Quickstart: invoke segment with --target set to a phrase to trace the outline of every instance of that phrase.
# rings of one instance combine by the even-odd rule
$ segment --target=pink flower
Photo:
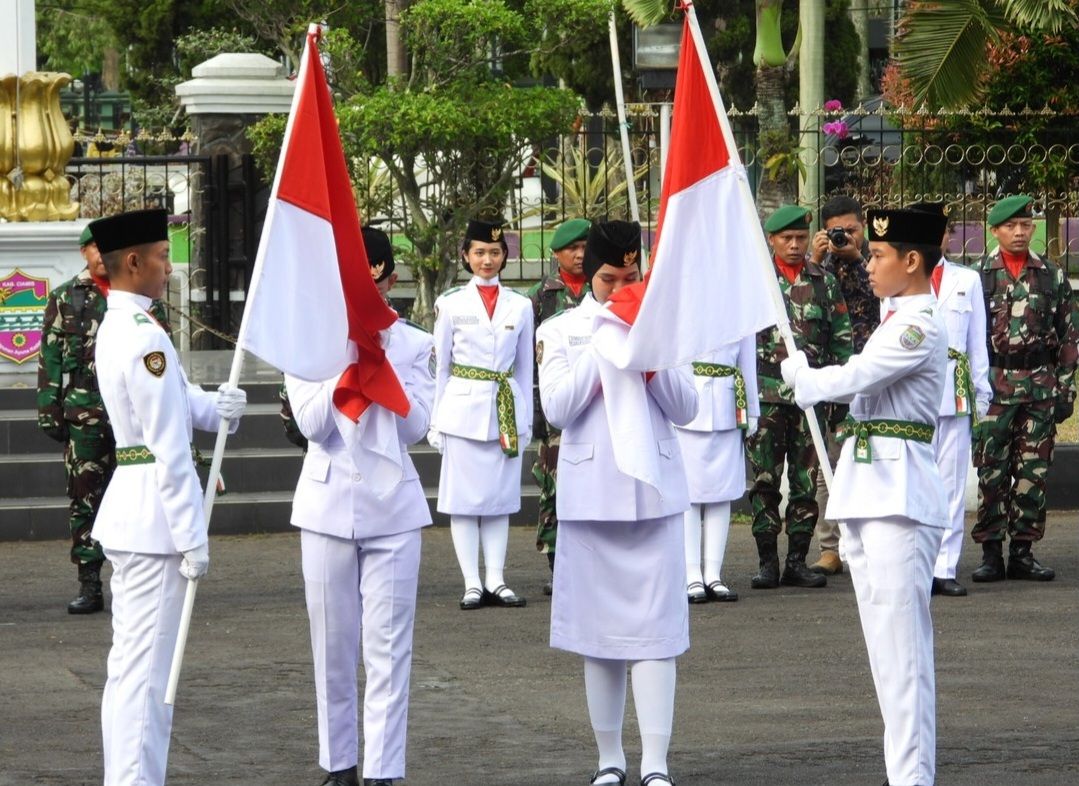
[[[830,112],[835,112],[843,109],[842,102],[836,99],[832,99],[825,102],[823,106],[823,110]]]
[[[842,121],[826,122],[822,127],[823,132],[827,135],[834,136],[840,139],[846,139],[849,135],[849,130],[847,124]]]

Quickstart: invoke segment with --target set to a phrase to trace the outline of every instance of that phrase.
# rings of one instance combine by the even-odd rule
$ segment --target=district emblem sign
[[[49,291],[48,279],[29,276],[17,268],[0,281],[0,357],[19,364],[37,356],[40,349],[42,322]]]

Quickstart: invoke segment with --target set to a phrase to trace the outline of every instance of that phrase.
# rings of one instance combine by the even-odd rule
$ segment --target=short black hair
[[[822,224],[835,217],[852,214],[856,216],[861,220],[863,215],[861,205],[856,199],[843,195],[831,198],[821,207],[820,218]]]
[[[941,247],[925,244],[901,243],[891,244],[897,251],[901,257],[912,251],[916,252],[921,255],[923,262],[923,269],[927,277],[931,275],[933,270],[938,263],[942,255]]]
[[[101,254],[102,261],[110,278],[119,272],[124,257],[129,249],[118,249]]]

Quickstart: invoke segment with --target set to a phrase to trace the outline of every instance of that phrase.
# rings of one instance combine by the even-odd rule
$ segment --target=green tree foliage
[[[65,72],[77,78],[89,73],[101,73],[104,53],[108,49],[115,49],[120,45],[107,22],[93,12],[86,4],[67,0],[53,0],[53,2],[38,2],[36,8],[38,68],[45,71]]]

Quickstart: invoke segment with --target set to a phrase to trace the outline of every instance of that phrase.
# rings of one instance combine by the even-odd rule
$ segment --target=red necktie
[[[586,283],[584,275],[577,275],[561,270],[559,272],[560,277],[564,283],[571,291],[575,298],[579,298]]]
[[[493,315],[498,297],[499,286],[497,285],[476,285],[485,306],[489,319],[493,319]]]
[[[882,321],[882,324],[888,321],[896,312],[896,310],[892,309],[887,312],[887,313]]]
[[[933,288],[934,294],[939,294],[940,287],[944,268],[944,265],[940,264],[934,269],[931,275],[931,283]]]

